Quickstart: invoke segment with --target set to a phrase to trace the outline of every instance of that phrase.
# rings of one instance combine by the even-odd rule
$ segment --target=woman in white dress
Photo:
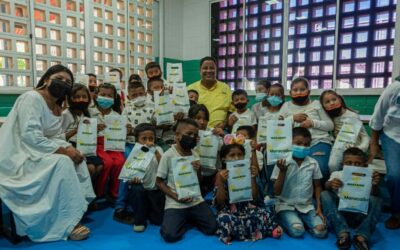
[[[0,130],[0,197],[7,207],[13,212],[18,235],[27,236],[33,241],[39,242],[72,239],[70,240],[82,240],[87,238],[90,233],[89,229],[80,224],[89,202],[95,197],[92,187],[87,167],[82,154],[64,140],[62,135],[61,120],[61,105],[70,91],[73,83],[73,75],[69,69],[61,65],[55,65],[48,70],[39,81],[35,90],[29,91],[19,96],[14,106]]]

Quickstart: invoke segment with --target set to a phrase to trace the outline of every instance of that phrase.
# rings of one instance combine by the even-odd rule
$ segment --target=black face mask
[[[340,116],[340,115],[342,111],[342,107],[341,106],[336,108],[335,108],[331,110],[329,110],[325,111],[329,114],[329,116],[333,117],[337,117]]]
[[[48,91],[49,91],[51,95],[57,98],[65,98],[65,96],[69,96],[71,93],[72,87],[63,81],[55,79],[53,79],[48,87]]]
[[[240,110],[244,109],[247,105],[247,103],[237,103],[234,105],[236,109]]]
[[[82,111],[87,109],[89,105],[89,102],[71,102],[70,104],[70,108],[77,110],[82,110]]]
[[[97,87],[95,86],[89,86],[90,93],[91,92],[95,92],[95,91]]]
[[[194,148],[195,147],[197,143],[196,138],[186,135],[182,135],[181,139],[180,139],[179,143],[182,148],[190,150]]]
[[[297,104],[303,104],[308,100],[309,96],[298,96],[300,97],[296,97],[292,98],[293,102]]]

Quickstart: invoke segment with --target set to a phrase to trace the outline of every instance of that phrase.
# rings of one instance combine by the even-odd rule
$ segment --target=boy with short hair
[[[153,118],[154,110],[154,104],[147,101],[145,88],[141,82],[133,81],[128,84],[128,101],[126,106],[122,113],[123,116],[127,117],[128,127],[128,133],[126,149],[125,154],[126,159],[129,155],[135,142],[135,138],[133,136],[133,132],[136,126],[142,123],[151,123]]]
[[[372,176],[372,186],[371,195],[369,200],[368,213],[367,215],[352,212],[338,211],[338,204],[339,202],[338,191],[343,185],[343,170],[332,172],[332,173],[329,179],[325,184],[326,191],[323,191],[321,195],[322,206],[329,223],[331,223],[337,237],[336,245],[340,249],[350,249],[352,243],[350,235],[350,227],[356,228],[355,235],[353,239],[353,244],[356,249],[369,249],[369,244],[368,242],[375,228],[381,213],[382,205],[382,200],[379,196],[378,186],[380,179],[380,175],[378,172],[374,172]],[[343,154],[343,169],[347,166],[368,167],[366,154],[361,149],[354,147],[352,147],[345,150]]]
[[[254,129],[258,128],[257,127],[257,120],[256,116],[253,111],[252,111],[246,107],[249,101],[247,92],[245,90],[240,89],[236,90],[232,93],[232,102],[233,106],[236,108],[236,111],[231,114],[228,119],[228,128],[232,129],[231,130],[231,133],[235,134],[237,129],[239,126],[248,125],[253,126]]]
[[[215,233],[217,226],[215,217],[210,209],[201,196],[192,198],[178,199],[173,173],[172,159],[176,157],[189,156],[194,155],[196,160],[191,163],[199,178],[201,175],[201,171],[199,157],[193,150],[197,144],[198,132],[198,125],[195,121],[188,119],[184,119],[179,121],[176,127],[176,144],[171,147],[162,157],[159,166],[156,183],[159,189],[163,191],[166,195],[166,201],[163,221],[160,232],[165,241],[170,242],[175,242],[180,240],[183,236],[187,229],[187,221],[189,220],[203,233],[207,235],[212,235]]]
[[[321,206],[320,195],[322,190],[320,180],[322,177],[317,161],[309,156],[310,152],[311,135],[308,129],[300,127],[294,127],[292,136],[293,140],[292,159],[288,159],[287,163],[285,159],[278,160],[271,176],[271,180],[275,180],[274,187],[274,191],[277,199],[276,206],[276,210],[281,225],[289,236],[294,237],[302,237],[305,232],[305,223],[312,236],[319,238],[325,237],[327,233]],[[315,196],[316,204],[316,210],[313,204],[313,195]]]
[[[136,232],[142,232],[145,230],[148,220],[153,224],[160,225],[162,221],[164,211],[165,197],[164,193],[157,188],[156,183],[156,178],[159,162],[163,152],[161,148],[155,144],[155,127],[148,123],[141,123],[135,127],[134,134],[136,142],[146,147],[145,151],[155,147],[155,153],[148,167],[142,180],[135,178],[129,181],[128,190],[128,196],[131,204],[134,209],[134,225],[133,230]]]
[[[190,90],[188,90],[188,92],[189,100],[192,101],[197,104],[198,102],[199,97],[199,93],[196,90],[192,89]]]

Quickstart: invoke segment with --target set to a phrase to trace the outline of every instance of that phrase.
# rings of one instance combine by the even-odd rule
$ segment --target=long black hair
[[[47,81],[51,76],[60,72],[65,72],[70,75],[72,85],[73,87],[74,79],[73,74],[70,69],[60,64],[56,64],[56,65],[50,67],[40,79],[37,84],[35,88],[39,90],[44,88],[45,81]],[[65,96],[60,98],[55,102],[61,107],[62,107],[66,97]]]
[[[72,87],[71,95],[67,98],[69,105],[72,101],[73,103],[74,96],[78,91],[83,90],[87,93],[89,104],[91,103],[91,98],[89,90],[85,85],[79,84],[74,84],[73,89]],[[74,119],[74,121],[77,121],[77,116],[73,109],[72,110],[71,106],[68,108]],[[88,109],[87,107],[84,111],[83,109],[83,115],[90,118],[90,114]]]
[[[52,75],[60,72],[64,72],[68,73],[71,79],[73,85],[74,81],[74,79],[73,74],[70,69],[60,64],[56,64],[56,65],[50,67],[40,79],[37,84],[35,88],[38,89],[39,89],[43,88],[45,81],[47,81]]]

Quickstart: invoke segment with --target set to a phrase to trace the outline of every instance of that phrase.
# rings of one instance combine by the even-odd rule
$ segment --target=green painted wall
[[[14,104],[15,100],[17,99],[18,95],[4,94],[0,94],[0,117],[2,117],[7,116],[7,115],[11,109]]]

